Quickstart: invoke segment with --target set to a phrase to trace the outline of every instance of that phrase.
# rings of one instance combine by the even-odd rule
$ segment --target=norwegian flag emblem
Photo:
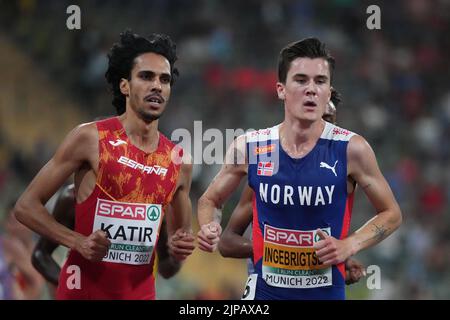
[[[262,176],[272,176],[273,172],[273,168],[274,166],[272,162],[260,162],[262,161],[258,162],[257,173],[257,175]]]

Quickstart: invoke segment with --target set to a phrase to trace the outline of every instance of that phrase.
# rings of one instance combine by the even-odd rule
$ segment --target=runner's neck
[[[279,131],[280,141],[283,141],[283,145],[291,149],[295,149],[299,148],[303,146],[314,145],[320,137],[325,127],[325,122],[321,119],[317,121],[313,122],[293,121],[287,119],[279,126]]]
[[[121,123],[125,130],[127,137],[131,140],[132,144],[139,148],[148,152],[156,149],[158,145],[159,139],[158,124],[158,120],[155,120],[149,123],[147,123],[132,113],[125,113],[119,117]]]

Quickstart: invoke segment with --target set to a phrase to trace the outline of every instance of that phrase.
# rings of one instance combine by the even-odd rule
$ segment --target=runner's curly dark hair
[[[135,58],[144,53],[151,52],[162,55],[169,61],[171,70],[171,80],[170,85],[172,86],[179,75],[178,69],[173,66],[177,59],[176,46],[167,35],[159,34],[151,34],[147,39],[128,30],[120,34],[120,42],[114,44],[110,50],[108,57],[109,59],[108,68],[105,74],[105,78],[110,85],[113,96],[112,103],[115,107],[118,115],[123,114],[126,109],[126,101],[125,97],[120,90],[120,83],[121,79],[126,79],[131,80],[131,71],[135,63]]]

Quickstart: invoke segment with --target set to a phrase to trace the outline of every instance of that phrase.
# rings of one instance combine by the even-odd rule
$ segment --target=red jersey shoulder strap
[[[116,116],[98,121],[96,121],[97,128],[99,132],[108,132],[106,131],[112,132],[117,134],[114,135],[120,135],[123,131],[124,130],[122,125],[121,125],[120,121],[117,116]],[[101,140],[102,137],[100,135],[99,139]]]

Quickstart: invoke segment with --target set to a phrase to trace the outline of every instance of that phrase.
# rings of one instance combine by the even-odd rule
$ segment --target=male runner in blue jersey
[[[254,192],[247,184],[241,194],[240,200],[234,209],[226,227],[221,235],[218,249],[223,257],[240,258],[247,258],[248,273],[251,278],[254,273],[252,236],[251,235],[252,229],[251,225],[253,215],[252,204]],[[358,282],[362,276],[365,276],[365,267],[358,261],[349,257],[345,262],[345,283],[348,285]],[[337,113],[337,108],[341,101],[341,96],[336,90],[332,88],[330,101],[327,105],[324,113],[321,119],[336,125]],[[244,294],[249,292],[246,290]]]
[[[400,226],[402,219],[401,212],[389,186],[379,169],[374,152],[363,137],[322,120],[322,116],[331,96],[331,82],[334,60],[320,41],[313,37],[289,45],[282,50],[279,58],[277,92],[280,99],[284,101],[285,118],[281,124],[270,128],[252,132],[237,138],[227,152],[224,165],[201,198],[198,205],[198,217],[201,229],[198,234],[199,247],[206,251],[215,251],[221,232],[221,216],[220,209],[225,201],[238,186],[243,176],[248,175],[248,183],[255,193],[253,204],[253,251],[256,273],[255,299],[345,299],[345,274],[344,261],[361,250],[370,247],[383,240]],[[355,184],[359,184],[376,211],[376,215],[352,235],[348,235],[354,195]]]

